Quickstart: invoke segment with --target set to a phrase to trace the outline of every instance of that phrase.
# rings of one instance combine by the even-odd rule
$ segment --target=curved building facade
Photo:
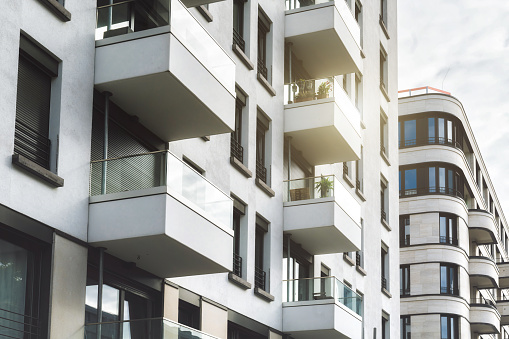
[[[400,324],[401,338],[440,338],[444,339],[473,338],[508,338],[505,302],[508,298],[507,283],[504,277],[507,259],[508,225],[461,102],[449,93],[441,91],[431,92],[426,86],[426,94],[416,94],[414,89],[407,92],[411,95],[399,97],[399,117],[398,130],[399,140],[400,286],[401,314]]]

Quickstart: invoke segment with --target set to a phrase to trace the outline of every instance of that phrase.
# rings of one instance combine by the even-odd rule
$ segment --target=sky
[[[398,0],[398,42],[399,82],[398,86],[399,90],[425,86],[429,86],[445,90],[462,102],[502,208],[507,219],[509,219],[509,182],[507,174],[509,170],[509,0]]]

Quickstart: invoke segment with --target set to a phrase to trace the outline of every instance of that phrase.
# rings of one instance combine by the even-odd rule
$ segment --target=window
[[[401,265],[400,268],[400,296],[409,296],[410,294],[410,265]]]
[[[381,222],[386,224],[388,221],[388,215],[387,217],[388,211],[388,196],[389,198],[388,191],[388,184],[385,180],[381,180],[380,192],[380,196],[381,216]]]
[[[361,250],[356,252],[356,266],[361,267],[361,269],[364,265],[363,264],[363,260],[364,238],[364,219],[361,218]]]
[[[178,315],[178,322],[183,325],[188,326],[197,330],[200,330],[200,314],[201,312],[200,307],[187,302],[179,298]]]
[[[457,220],[456,216],[444,214],[440,214],[439,218],[440,238],[440,243],[452,244],[453,245],[458,245],[457,230]]]
[[[383,243],[382,242],[381,253],[381,286],[382,290],[389,290],[388,286],[389,268],[388,247],[388,246]]]
[[[228,321],[228,328],[227,339],[267,339],[267,336],[258,333],[230,321]]]
[[[242,145],[243,131],[243,112],[247,101],[247,97],[237,86],[236,90],[235,113],[235,129],[232,133],[231,138],[231,156],[235,158],[243,164],[244,153],[244,149]]]
[[[361,76],[357,74],[355,76],[355,105],[357,109],[361,112],[361,117],[362,115],[362,83]]]
[[[353,174],[353,168],[352,170],[353,164],[353,162],[343,162],[343,174],[351,178]]]
[[[242,202],[234,197],[232,197],[234,206],[233,211],[233,229],[234,233],[233,256],[233,274],[239,277],[243,277],[243,261],[242,254],[241,250],[243,250],[242,242],[242,237],[243,233],[242,226],[243,216],[245,215],[246,207]]]
[[[388,129],[387,118],[384,112],[382,110],[380,117],[380,151],[381,155],[386,157],[388,154]]]
[[[462,171],[452,165],[440,163],[430,163],[421,165],[416,168],[411,166],[400,166],[400,197],[410,196],[422,194],[443,194],[458,197],[464,199],[464,181]]]
[[[269,121],[263,113],[259,112],[258,117],[257,123],[256,138],[256,178],[257,178],[267,184],[268,184],[267,175],[267,167],[268,159],[266,158],[267,150],[267,133],[269,129]]]
[[[244,28],[244,5],[247,0],[234,0],[233,3],[233,41],[244,53],[245,51]]]
[[[269,46],[268,41],[268,37],[270,30],[271,24],[272,22],[270,20],[260,7],[259,9],[258,16],[258,73],[262,76],[267,80],[269,80],[268,73],[268,59],[269,55],[268,48]]]
[[[46,326],[49,306],[49,291],[51,252],[51,246],[46,246],[30,238],[19,235],[0,225],[0,338],[28,338],[21,333],[25,332],[34,333],[34,337],[47,338],[43,333],[48,330],[39,326]]]
[[[383,24],[387,27],[387,0],[380,0],[380,19]]]
[[[459,339],[459,334],[458,317],[453,315],[443,315],[442,313],[441,318],[441,339]]]
[[[440,294],[447,294],[458,295],[459,291],[458,290],[458,266],[451,264],[440,264]]]
[[[52,100],[55,96],[53,85],[58,76],[59,61],[27,37],[20,35],[20,42],[18,72],[18,82],[16,104],[16,117],[14,147],[14,153],[18,154],[46,169],[56,173],[56,145],[58,120]]]
[[[342,87],[345,92],[348,96],[349,93],[348,86],[348,75],[346,74],[345,73],[342,77]]]
[[[380,87],[382,91],[386,93],[388,88],[388,73],[387,64],[387,54],[383,49],[381,46],[380,53]]]
[[[255,245],[255,286],[267,292],[266,279],[266,275],[265,264],[266,260],[265,255],[266,248],[265,247],[265,237],[268,232],[269,223],[258,216],[256,218]]]
[[[356,167],[355,165],[356,171],[356,189],[361,192],[363,191],[363,146],[361,146],[361,151],[359,160],[356,161]]]
[[[399,219],[400,233],[400,246],[402,247],[409,246],[410,244],[410,216],[408,215],[401,215]]]
[[[354,16],[355,14],[355,19],[357,22],[360,28],[360,33],[361,39],[360,37],[361,49],[363,46],[363,25],[362,6],[360,2],[356,0],[355,5],[355,11]]]
[[[382,339],[389,339],[390,337],[390,328],[389,315],[385,312],[382,311],[382,326],[381,335]]]
[[[401,316],[400,319],[400,327],[401,339],[411,339],[411,320],[410,316]]]

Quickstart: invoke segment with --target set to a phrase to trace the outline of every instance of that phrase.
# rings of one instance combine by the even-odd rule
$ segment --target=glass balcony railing
[[[362,317],[363,302],[363,298],[335,277],[321,277],[319,278],[309,278],[289,280],[283,281],[283,302],[289,302],[312,301],[317,300],[332,299],[342,304]]]
[[[328,2],[335,1],[333,0],[286,0],[285,2],[286,6],[286,10],[296,9],[300,8]]]
[[[168,151],[155,152],[122,157],[96,161],[91,161],[90,195],[92,196],[115,193],[145,189],[155,187],[166,186],[170,194],[174,194],[185,199],[192,204],[195,208],[204,212],[225,226],[232,228],[233,202],[231,198],[184,162]]]
[[[317,79],[309,79],[307,80],[301,79],[289,84],[285,84],[284,89],[284,99],[285,104],[297,103],[338,96],[334,94],[339,90],[344,91],[337,82],[334,77],[327,77],[329,78]]]
[[[105,322],[85,325],[85,339],[217,339],[216,337],[206,334],[194,329],[166,319],[160,318],[155,318],[151,319],[146,319],[122,321]]]

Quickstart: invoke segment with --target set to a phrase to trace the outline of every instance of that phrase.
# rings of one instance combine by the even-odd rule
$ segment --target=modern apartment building
[[[401,338],[441,338],[445,339],[472,338],[508,338],[509,300],[508,225],[461,102],[449,93],[428,87],[402,91],[399,101],[399,127],[400,243],[400,262]]]
[[[230,0],[224,1],[190,0],[26,0],[0,3],[2,32],[0,130],[0,250],[0,338],[215,338],[228,339],[395,338],[399,337],[398,253],[398,224],[396,128],[397,118],[397,33],[396,1],[332,0]]]

